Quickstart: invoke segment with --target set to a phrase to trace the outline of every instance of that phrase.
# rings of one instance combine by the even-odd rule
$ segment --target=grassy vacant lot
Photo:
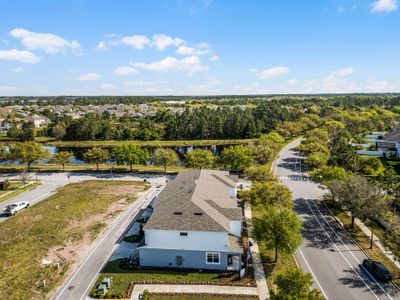
[[[255,139],[229,139],[227,140],[185,140],[163,141],[111,141],[48,141],[44,143],[49,146],[64,147],[112,147],[125,144],[136,144],[145,147],[169,147],[192,146],[200,146],[223,145],[227,145],[248,144]]]
[[[62,263],[59,271],[55,264],[42,265],[42,259],[51,257],[55,249],[62,247],[69,249],[74,249],[73,255],[79,255],[79,251],[88,246],[105,226],[106,222],[121,211],[127,204],[135,199],[133,189],[137,192],[144,189],[144,184],[140,182],[114,181],[89,181],[79,184],[71,184],[59,189],[56,194],[0,224],[0,299],[44,299],[57,286],[61,283],[71,263],[77,256],[73,256],[66,263]],[[43,286],[43,280],[46,280],[46,287]],[[126,201],[118,201],[126,197]]]
[[[149,294],[148,299],[149,300],[198,300],[196,299],[203,300],[219,300],[223,299],[236,300],[251,300],[258,299],[258,297],[254,296],[240,296],[234,297],[236,296],[212,295],[189,295],[191,294],[183,295],[167,295]]]
[[[108,293],[118,295],[125,295],[126,292],[131,281],[136,282],[144,282],[142,281],[158,283],[201,283],[242,285],[248,283],[251,285],[255,285],[254,279],[246,277],[240,281],[239,274],[229,275],[225,274],[201,272],[184,271],[154,270],[137,269],[135,270],[124,270],[119,268],[119,260],[115,260],[107,264],[100,275],[92,290],[93,291],[98,284],[102,281],[104,277],[113,277],[114,284]]]
[[[9,199],[27,191],[35,188],[41,184],[40,182],[34,182],[31,184],[22,188],[19,188],[24,185],[23,183],[19,182],[13,182],[10,187],[6,190],[4,191],[0,191],[0,202]],[[12,191],[10,194],[3,196],[1,196],[8,192],[9,192]]]
[[[398,285],[400,285],[400,271],[387,257],[376,245],[371,249],[369,248],[370,244],[370,237],[364,234],[364,233],[356,224],[354,231],[351,227],[351,220],[350,216],[346,214],[346,212],[336,206],[332,206],[328,201],[326,203],[333,214],[343,223],[344,227],[347,231],[357,242],[367,255],[373,259],[381,262],[390,270],[394,278],[394,282]],[[384,241],[382,234],[383,228],[376,228],[375,232],[382,242]]]
[[[138,165],[133,167],[133,172],[154,173],[164,173],[164,167],[160,166],[154,166]],[[59,165],[32,165],[31,169],[34,173],[35,171],[39,172],[62,172],[62,167]],[[67,165],[64,171],[73,172],[71,171],[82,172],[91,171],[96,171],[96,165],[84,165]],[[0,173],[3,172],[7,173],[12,172],[17,172],[25,169],[27,167],[23,165],[0,165]],[[114,166],[113,171],[115,173],[125,173],[130,172],[129,166]],[[184,167],[170,166],[172,167],[167,167],[167,173],[175,173],[186,168]],[[103,171],[111,172],[112,167],[111,165],[101,164],[99,167],[100,171],[105,172]]]
[[[276,263],[273,262],[274,258],[274,250],[267,250],[263,244],[259,244],[259,248],[261,257],[263,264],[264,270],[266,277],[268,286],[270,290],[275,290],[276,286],[273,283],[277,275],[283,271],[288,268],[297,268],[296,262],[294,256],[290,254],[278,254],[278,262]],[[262,217],[263,213],[265,209],[261,204],[256,206],[252,206],[252,212],[253,220]]]

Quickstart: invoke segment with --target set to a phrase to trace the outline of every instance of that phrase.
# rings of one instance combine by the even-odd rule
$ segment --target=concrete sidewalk
[[[248,295],[257,296],[258,292],[257,288],[253,287],[226,286],[200,285],[185,285],[163,284],[139,284],[135,285],[130,299],[135,300],[139,300],[139,295],[143,293],[143,291],[147,289],[151,293],[169,293],[174,294],[179,293],[200,294],[209,294],[244,295]]]
[[[258,245],[256,241],[250,238],[251,244],[252,242],[251,250],[253,262],[254,274],[257,285],[258,292],[259,298],[261,300],[269,299],[270,295],[266,279],[260,254]],[[246,202],[245,205],[245,216],[248,228],[251,234],[252,226],[252,215],[251,208],[250,204]]]
[[[11,194],[30,185],[31,185],[35,182],[32,181],[30,182],[29,182],[26,184],[25,184],[14,190],[12,190],[1,195],[0,196],[0,201],[1,199],[1,198],[6,197],[6,196]]]
[[[376,246],[396,265],[396,267],[400,269],[400,264],[396,257],[390,250],[386,248],[375,234],[374,233],[373,241]],[[371,230],[360,220],[356,218],[355,220],[355,224],[368,236],[370,237],[371,235]]]

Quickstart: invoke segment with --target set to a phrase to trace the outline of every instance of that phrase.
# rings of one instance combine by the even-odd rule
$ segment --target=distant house
[[[140,265],[144,267],[161,267],[199,269],[205,269],[239,271],[241,267],[243,249],[241,241],[242,225],[242,210],[238,207],[237,196],[237,178],[224,171],[204,170],[188,170],[179,172],[175,180],[169,182],[165,189],[161,192],[154,208],[154,212],[144,227],[145,244],[139,248]]]
[[[4,118],[0,118],[0,132],[7,131],[8,129],[6,126],[5,120]]]
[[[395,127],[394,129],[384,135],[382,139],[376,141],[376,144],[378,151],[383,152],[384,156],[389,157],[395,157],[400,158],[400,127]]]
[[[41,116],[35,115],[31,115],[33,116],[28,117],[28,121],[33,123],[36,128],[44,127],[45,126],[50,123],[50,120],[48,118]]]

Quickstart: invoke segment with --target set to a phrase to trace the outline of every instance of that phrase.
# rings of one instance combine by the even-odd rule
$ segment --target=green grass
[[[129,144],[136,144],[145,147],[169,147],[192,146],[200,146],[223,145],[229,145],[248,144],[256,139],[220,139],[218,140],[184,140],[164,141],[166,140],[158,141],[139,141],[135,140],[127,141],[115,141],[111,140],[107,141],[46,141],[45,144],[49,146],[64,147],[112,147],[120,145]]]
[[[354,231],[351,227],[351,218],[345,211],[338,207],[327,201],[326,203],[333,214],[342,222],[344,227],[347,231],[357,242],[365,253],[370,257],[375,260],[382,262],[392,273],[394,278],[394,282],[398,285],[400,285],[400,271],[388,257],[375,245],[374,245],[372,249],[369,248],[370,244],[370,237],[368,236],[356,225],[355,226]],[[384,232],[383,228],[376,226],[374,232],[379,239],[385,244]],[[369,225],[370,223],[366,221],[366,225]]]
[[[39,182],[35,182],[27,186],[22,188],[18,188],[16,189],[11,193],[2,197],[0,197],[0,202],[3,201],[7,200],[25,192],[30,190],[34,189],[40,185],[42,184]],[[24,184],[21,183],[19,186],[23,186]],[[3,192],[2,194],[4,194]]]
[[[97,215],[102,221],[107,218],[107,210],[111,204],[128,195],[117,196],[109,190],[115,189],[119,186],[136,185],[143,189],[145,185],[141,182],[113,181],[87,181],[80,184],[71,184],[59,189],[57,193],[45,200],[25,210],[0,224],[0,299],[43,299],[48,297],[50,292],[65,279],[65,274],[70,264],[63,264],[59,271],[55,265],[41,266],[41,260],[47,257],[50,249],[57,247],[64,247],[73,243],[79,243],[87,236],[92,238],[98,234],[101,229],[96,220],[89,221]],[[129,195],[128,201],[134,201],[135,197]],[[43,287],[43,280],[46,280],[46,287]]]
[[[247,285],[251,286],[255,285],[254,279],[246,277],[240,281],[239,274],[224,274],[209,272],[179,271],[144,269],[125,270],[119,268],[119,264],[120,260],[117,260],[110,262],[105,266],[92,289],[92,293],[104,277],[113,277],[114,284],[108,293],[117,295],[121,294],[125,295],[130,282],[140,282],[169,283],[183,283],[181,284],[189,283],[220,284]]]
[[[235,296],[213,295],[189,295],[191,294],[183,295],[167,295],[151,294],[150,292],[148,299],[149,300],[197,300],[195,299],[204,300],[216,300],[220,299],[239,300],[251,300],[258,299],[258,297],[256,296],[239,296],[235,297]]]
[[[0,190],[0,196],[4,194],[17,189],[24,185],[24,183],[20,182],[10,182],[10,184],[8,188],[4,190]]]
[[[259,244],[260,255],[263,263],[264,270],[266,277],[269,290],[276,290],[276,287],[274,283],[276,276],[285,270],[289,268],[297,268],[297,265],[294,256],[290,254],[282,254],[278,253],[278,261],[276,264],[274,261],[274,257],[275,253],[274,250],[267,250],[263,244]],[[261,218],[265,209],[262,205],[256,205],[258,206],[252,205],[252,213],[253,219]]]

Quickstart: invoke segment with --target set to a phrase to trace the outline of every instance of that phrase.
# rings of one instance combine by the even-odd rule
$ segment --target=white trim
[[[221,263],[221,257],[220,252],[206,252],[206,264],[211,264],[220,265]],[[218,256],[218,262],[208,262],[208,254],[214,255],[217,254]]]

